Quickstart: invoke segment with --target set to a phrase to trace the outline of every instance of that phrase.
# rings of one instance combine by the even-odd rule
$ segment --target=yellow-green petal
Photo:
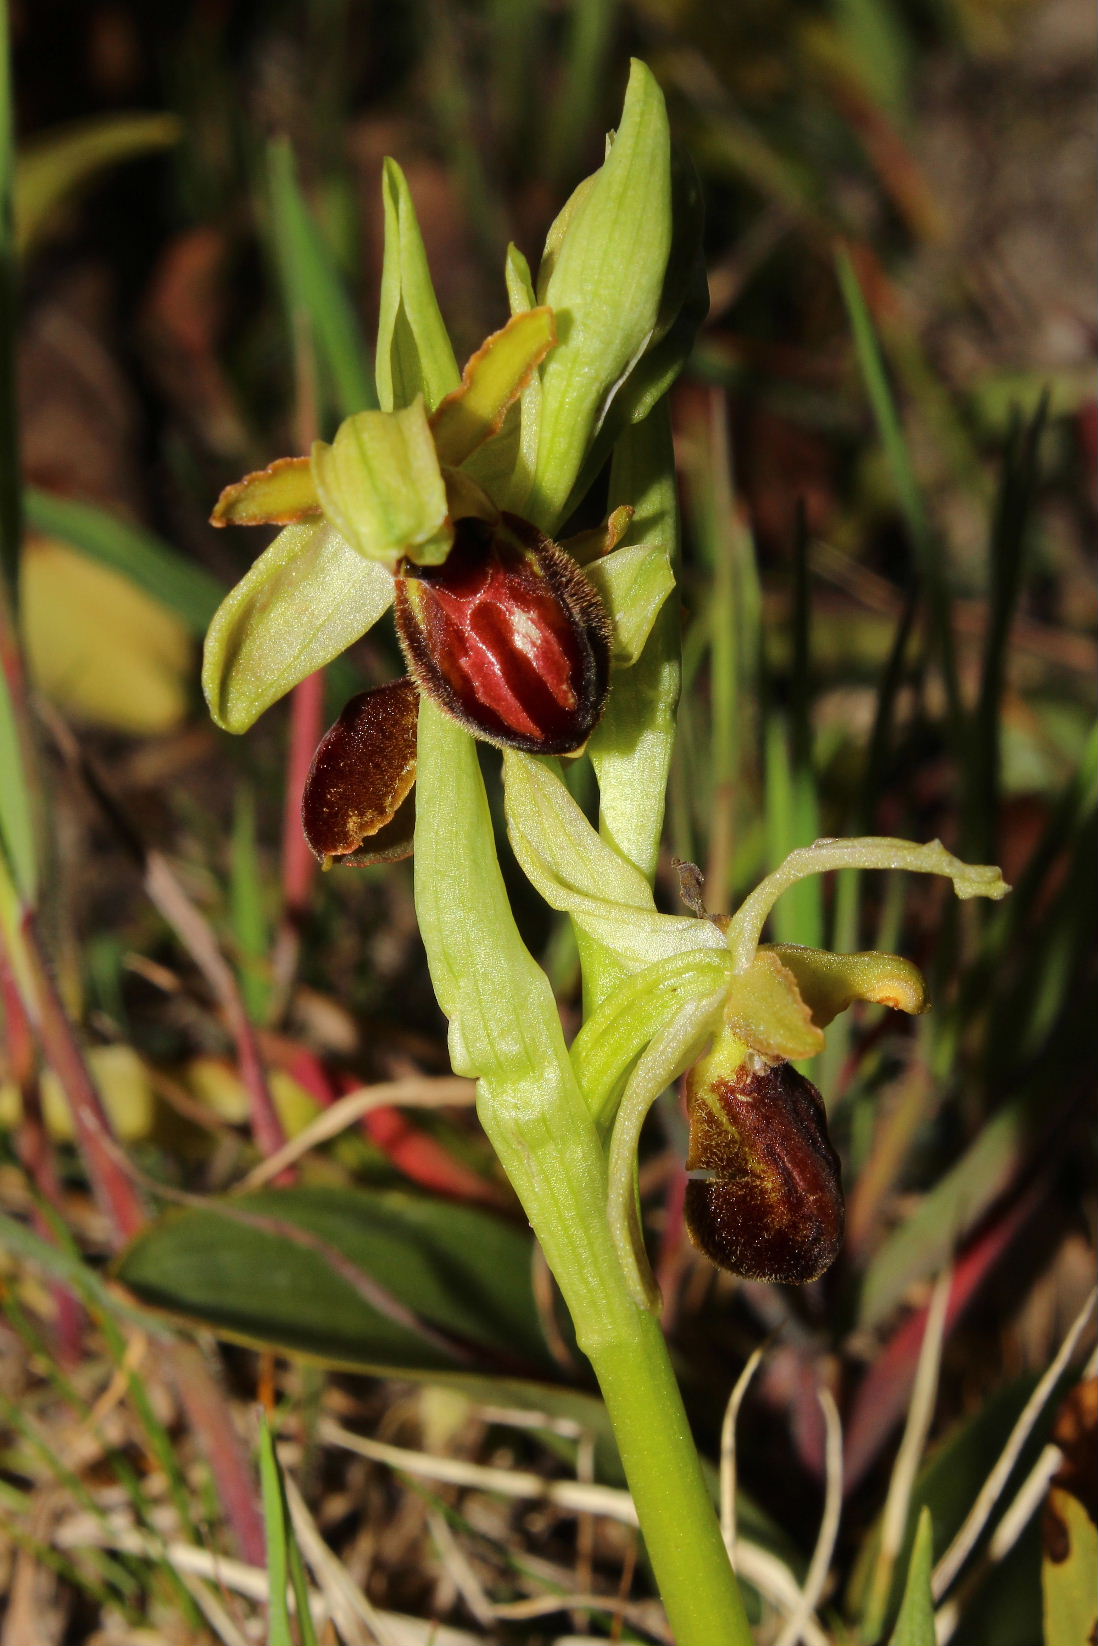
[[[446,396],[429,419],[441,463],[458,467],[484,442],[498,433],[508,408],[517,401],[536,369],[556,342],[556,328],[552,310],[544,306],[513,316],[504,327],[487,338],[464,367],[461,386]]]
[[[321,509],[308,457],[286,457],[275,460],[264,469],[250,473],[222,490],[210,518],[210,524],[220,527],[228,525],[283,525],[296,524],[310,517],[319,516]]]
[[[925,979],[917,966],[900,956],[874,951],[844,954],[795,945],[766,945],[760,952],[774,954],[793,975],[816,1024],[822,1029],[856,1000],[880,1004],[915,1015],[923,1014],[930,1006]]]

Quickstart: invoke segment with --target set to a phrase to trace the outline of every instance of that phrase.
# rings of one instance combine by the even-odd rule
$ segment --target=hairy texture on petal
[[[505,513],[495,528],[477,518],[457,521],[453,546],[444,566],[403,568],[396,589],[396,624],[409,669],[423,690],[478,738],[531,753],[565,754],[583,747],[603,711],[609,684],[610,636],[605,610],[589,581],[562,549],[520,518]]]
[[[829,1140],[823,1101],[817,1089],[788,1063],[763,1067],[737,1042],[725,1040],[688,1074],[686,1086],[690,1125],[689,1171],[701,1174],[687,1182],[686,1223],[694,1243],[715,1263],[744,1278],[797,1284],[818,1278],[836,1259],[842,1240],[844,1217],[840,1162]],[[721,1073],[722,1047],[732,1051],[729,1068]]]
[[[415,781],[418,692],[411,680],[403,679],[353,697],[319,744],[303,793],[302,822],[310,848],[326,866],[335,858],[349,864],[394,860],[411,855],[414,815],[411,793]]]

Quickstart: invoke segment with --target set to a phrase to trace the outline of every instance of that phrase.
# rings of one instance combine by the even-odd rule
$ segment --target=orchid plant
[[[712,1260],[744,1275],[804,1283],[833,1262],[842,1237],[843,1197],[821,1097],[792,1064],[820,1050],[827,1022],[859,998],[921,1013],[928,1003],[918,969],[894,955],[843,955],[760,942],[773,901],[801,876],[852,866],[945,874],[962,897],[1005,893],[997,869],[963,865],[942,848],[884,839],[822,841],[793,854],[728,920],[658,911],[653,894],[680,682],[673,457],[665,398],[706,308],[697,194],[688,165],[672,150],[662,95],[645,65],[633,63],[621,122],[600,169],[580,184],[550,229],[535,287],[522,254],[510,247],[505,272],[510,316],[459,372],[432,287],[412,202],[398,166],[384,168],[385,246],[376,368],[379,410],[358,412],[307,456],[283,458],[222,494],[214,521],[284,527],[219,609],[208,634],[203,681],[214,720],[241,733],[274,701],[352,644],[393,606],[408,675],[353,698],[320,744],[304,795],[303,827],[326,867],[415,855],[416,910],[456,1072],[478,1079],[478,1114],[528,1215],[602,1390],[671,1627],[679,1642],[749,1642],[749,1628],[668,1356],[637,1213],[636,1164],[640,1129],[653,1100],[684,1072],[691,1127],[687,1216],[692,1236]],[[501,747],[509,848],[541,897],[573,921],[583,970],[584,1025],[568,1047],[548,979],[520,938],[504,886],[475,740]],[[558,542],[560,527],[609,464],[609,516],[601,527]],[[589,758],[599,787],[597,829],[563,781],[558,757]]]

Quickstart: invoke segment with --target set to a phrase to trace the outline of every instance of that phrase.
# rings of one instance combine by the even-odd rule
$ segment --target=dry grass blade
[[[955,1537],[937,1564],[932,1577],[932,1594],[939,1601],[955,1579],[977,1542],[989,1519],[1025,1444],[1056,1384],[1067,1366],[1098,1300],[1098,1291],[1092,1291],[1068,1332],[1057,1354],[1038,1383],[1018,1418],[1003,1449]]]
[[[235,1185],[233,1192],[242,1193],[258,1188],[271,1181],[313,1149],[337,1136],[366,1115],[382,1107],[418,1107],[469,1106],[475,1102],[475,1082],[456,1076],[410,1078],[360,1087],[339,1099],[275,1153],[262,1161]]]
[[[842,1509],[843,1482],[842,1427],[836,1404],[829,1390],[822,1386],[818,1396],[825,1424],[825,1499],[817,1542],[797,1607],[779,1636],[777,1646],[794,1646],[805,1639],[806,1626],[817,1606],[826,1584],[836,1543]]]
[[[321,1534],[299,1490],[289,1474],[283,1469],[283,1485],[295,1535],[302,1553],[324,1598],[332,1620],[340,1632],[347,1646],[395,1646],[394,1636],[383,1619],[350,1577],[343,1565],[330,1549]]]
[[[427,1522],[441,1564],[471,1613],[482,1627],[491,1630],[495,1625],[495,1612],[491,1602],[447,1521],[439,1511],[433,1509],[428,1511]]]
[[[326,1444],[338,1446],[404,1473],[475,1490],[495,1492],[507,1497],[542,1501],[568,1514],[598,1514],[634,1526],[639,1523],[630,1493],[617,1488],[571,1481],[551,1481],[529,1471],[502,1469],[391,1445],[351,1432],[327,1417],[318,1424],[318,1438]]]
[[[880,1633],[889,1599],[893,1574],[906,1532],[912,1492],[931,1423],[936,1400],[948,1305],[953,1281],[952,1266],[938,1277],[930,1301],[906,1425],[894,1464],[882,1519],[880,1544],[865,1611],[864,1632],[872,1639]]]
[[[751,1380],[760,1362],[766,1347],[765,1342],[755,1349],[744,1366],[729,1396],[722,1424],[720,1466],[720,1512],[722,1536],[731,1561],[736,1563],[736,1518],[735,1503],[736,1481],[736,1427],[739,1411]]]

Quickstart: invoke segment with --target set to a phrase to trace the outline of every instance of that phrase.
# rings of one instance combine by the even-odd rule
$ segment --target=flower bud
[[[530,753],[567,754],[582,748],[600,718],[609,686],[610,628],[599,597],[575,562],[558,546],[516,515],[503,514],[495,525],[474,517],[457,521],[453,548],[440,566],[403,565],[397,579],[395,611],[399,636],[409,668],[421,689],[477,737]]]
[[[824,1106],[819,1090],[787,1063],[769,1066],[726,1032],[685,1079],[691,1139],[686,1169],[693,1173],[686,1190],[686,1223],[693,1241],[713,1262],[744,1278],[798,1284],[818,1278],[835,1260],[842,1240],[844,1217],[840,1162],[828,1138]]]

